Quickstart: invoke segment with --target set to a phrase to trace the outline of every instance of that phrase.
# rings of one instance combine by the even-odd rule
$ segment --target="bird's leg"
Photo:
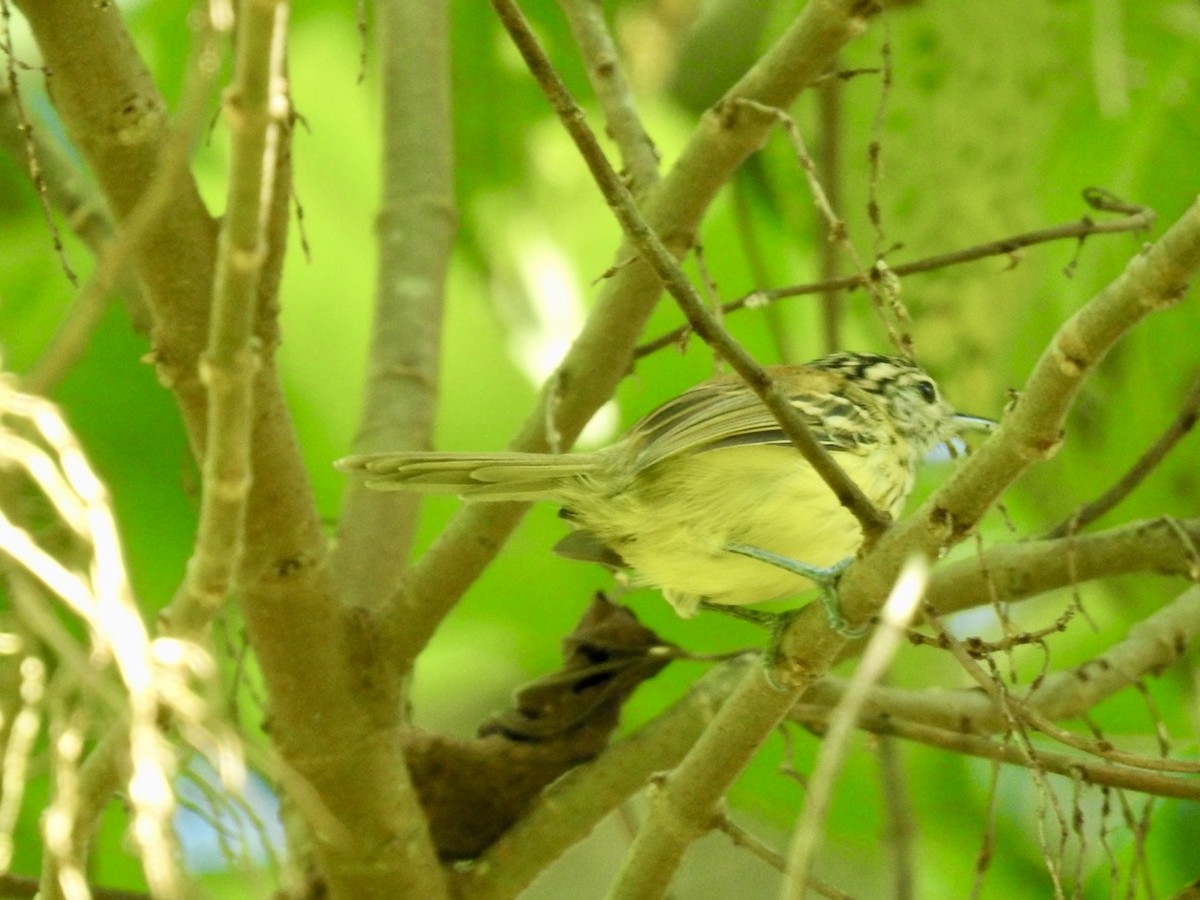
[[[842,614],[837,594],[837,584],[841,576],[854,560],[849,557],[829,567],[814,566],[755,546],[742,544],[728,544],[725,549],[731,552],[771,564],[797,575],[807,578],[815,584],[821,592],[822,602],[830,628],[850,639],[860,637],[868,631],[869,625],[851,629]]]

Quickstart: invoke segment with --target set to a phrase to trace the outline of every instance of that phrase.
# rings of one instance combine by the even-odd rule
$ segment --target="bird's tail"
[[[415,492],[460,494],[474,499],[492,501],[521,501],[559,498],[566,485],[578,477],[602,471],[605,467],[603,456],[592,452],[564,455],[508,452],[486,453],[456,453],[411,451],[364,454],[339,459],[334,466],[340,470],[362,476],[367,487],[377,490],[406,490]]]

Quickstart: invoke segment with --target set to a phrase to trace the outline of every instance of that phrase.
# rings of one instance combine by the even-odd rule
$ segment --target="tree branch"
[[[604,113],[607,134],[616,144],[622,161],[623,173],[631,193],[636,198],[642,198],[659,180],[657,150],[642,124],[631,89],[625,77],[616,48],[604,17],[604,11],[600,0],[559,0],[583,59],[595,95]]]
[[[900,276],[922,273],[975,261],[992,256],[1015,256],[1021,248],[1059,240],[1074,239],[1081,243],[1090,235],[1143,231],[1153,224],[1156,213],[1143,207],[1122,208],[1125,218],[1109,222],[1097,222],[1088,217],[1075,222],[1024,233],[958,250],[888,267],[889,274]],[[786,298],[868,287],[861,275],[855,274],[816,282],[755,291],[723,305],[720,310],[724,315],[744,308],[754,308]],[[684,325],[638,346],[634,358],[639,359],[665,347],[679,345],[690,333],[690,326]],[[873,269],[867,277],[876,275]]]
[[[930,606],[940,615],[986,605],[992,602],[1011,602],[1059,588],[1123,574],[1138,573],[1172,574],[1194,579],[1200,565],[1180,535],[1200,544],[1200,518],[1174,523],[1161,519],[1136,521],[1101,532],[1053,539],[1033,540],[990,547],[981,555],[937,567],[926,596]]]
[[[387,0],[377,6],[383,111],[383,198],[377,221],[378,253],[374,318],[364,403],[353,447],[355,452],[430,448],[436,413],[445,282],[456,224],[453,185],[449,44],[449,4],[443,0]],[[332,563],[347,602],[375,610],[394,594],[407,564],[417,520],[419,498],[411,493],[371,491],[354,479],[347,484]]]
[[[712,314],[672,254],[638,211],[634,198],[608,162],[586,119],[551,65],[513,0],[492,0],[502,20],[534,76],[581,153],[601,191],[632,244],[682,310],[696,332],[742,377],[774,415],[784,433],[860,523],[869,544],[891,519],[873,506],[857,484],[845,474],[829,452],[819,444],[803,417],[746,350],[721,325],[718,319]],[[751,109],[769,118],[779,119],[779,110],[743,100]]]
[[[260,274],[267,254],[266,235],[282,121],[291,113],[283,76],[288,8],[282,3],[247,3],[240,18],[233,81],[225,99],[225,118],[232,136],[226,212],[220,230],[208,344],[199,368],[209,394],[202,491],[195,548],[190,560],[183,592],[161,615],[166,632],[195,639],[225,603],[242,554],[247,495],[252,480],[250,439],[253,414],[253,379],[261,361],[253,337]]]
[[[1186,281],[1200,266],[1200,205],[1197,201],[1159,239],[1131,261],[1123,274],[1088,302],[1059,328],[1031,375],[1024,390],[992,436],[956,470],[952,478],[912,515],[883,535],[868,564],[853,565],[840,583],[841,602],[850,622],[863,621],[874,613],[907,556],[917,552],[935,558],[971,533],[986,510],[1032,463],[1051,457],[1064,439],[1063,426],[1068,408],[1083,381],[1116,341],[1151,312],[1162,310],[1181,300],[1186,290]],[[792,645],[785,634],[784,650]],[[804,630],[795,629],[797,639]],[[796,648],[804,656],[801,643]]]

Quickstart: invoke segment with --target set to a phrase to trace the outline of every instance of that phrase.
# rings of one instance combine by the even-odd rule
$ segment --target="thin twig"
[[[17,74],[18,62],[12,40],[11,11],[7,0],[0,0],[0,50],[6,58],[6,86],[1,90],[6,96],[5,105],[11,107],[18,125],[18,130],[23,136],[23,148],[26,165],[36,192],[40,209],[61,267],[69,282],[78,288],[78,279],[68,260],[58,227],[53,215],[49,190],[43,175],[37,145],[34,140],[34,133],[22,101]]]
[[[1155,213],[1144,207],[1131,207],[1137,211],[1125,213],[1125,219],[1108,222],[1096,222],[1087,216],[1075,222],[1024,233],[958,250],[888,267],[891,275],[902,276],[928,272],[993,256],[1014,254],[1024,247],[1065,239],[1083,240],[1092,235],[1146,230],[1154,223]],[[850,275],[837,278],[752,292],[725,305],[722,312],[727,313],[747,307],[756,308],[785,298],[823,293],[832,290],[855,289],[866,286],[861,275]],[[678,345],[690,332],[686,324],[641,345],[635,350],[635,358],[641,358],[665,347]]]
[[[881,260],[886,250],[886,236],[883,222],[882,205],[879,198],[879,190],[882,179],[882,152],[887,109],[893,82],[893,74],[890,27],[888,18],[884,17],[882,22],[883,38],[880,49],[881,63],[880,93],[872,125],[871,138],[868,147],[868,191],[867,208],[868,218],[875,231],[875,259]]]
[[[754,834],[731,820],[727,815],[723,814],[714,819],[713,828],[728,836],[735,846],[743,848],[773,868],[782,873],[787,865],[783,855]],[[850,895],[817,878],[810,878],[808,885],[809,889],[828,900],[853,900]]]
[[[28,157],[35,190],[45,197],[70,228],[98,259],[116,236],[116,229],[104,206],[104,200],[88,185],[88,181],[58,145],[45,137],[42,129],[27,121],[10,87],[0,86],[0,144],[15,158]],[[33,393],[48,393],[80,356],[107,306],[108,294],[79,291],[70,308],[63,313],[60,324],[32,369],[23,376],[23,388]],[[114,288],[121,295],[136,330],[145,332],[149,327],[148,312],[138,284],[127,267],[115,279]]]
[[[1116,506],[1138,487],[1141,483],[1168,454],[1180,440],[1192,430],[1200,413],[1200,375],[1198,375],[1176,418],[1151,446],[1142,455],[1124,475],[1099,497],[1081,507],[1043,536],[1048,539],[1058,538],[1075,533],[1098,519]]]
[[[913,356],[913,343],[909,331],[910,317],[900,301],[897,286],[879,259],[869,275],[849,235],[846,223],[835,210],[817,172],[816,165],[809,154],[798,125],[786,111],[747,101],[742,101],[764,114],[772,116],[784,129],[791,141],[795,155],[808,183],[814,204],[827,229],[826,240],[840,247],[856,273],[860,284],[865,286],[872,303],[894,346],[906,356]]]
[[[641,199],[658,180],[658,153],[641,120],[632,91],[626,79],[614,41],[605,20],[603,6],[599,0],[559,0],[586,67],[587,74],[604,115],[607,133],[616,145],[622,161],[623,172],[634,197]]]
[[[280,131],[290,109],[282,71],[285,58],[287,7],[284,3],[252,4],[240,16],[232,90],[227,95],[227,120],[233,137],[227,207],[220,235],[208,345],[199,367],[209,394],[206,443],[203,464],[204,483],[194,553],[188,564],[186,588],[163,613],[161,620],[167,633],[190,637],[200,633],[225,602],[242,554],[246,503],[251,481],[251,432],[253,420],[253,382],[261,360],[253,335],[257,309],[258,283],[266,253],[266,236]]]
[[[876,719],[861,725],[864,729],[873,733],[916,741],[952,752],[996,761],[1069,777],[1081,776],[1087,783],[1131,790],[1156,796],[1193,800],[1200,800],[1200,783],[1193,777],[1177,777],[1119,764],[1102,762],[1083,756],[1034,748],[1031,756],[1009,744],[986,737],[943,729],[897,717]]]
[[[948,632],[934,616],[925,615],[925,621],[939,632],[947,647],[967,672],[985,692],[1012,714],[1015,719],[1072,748],[1127,766],[1190,774],[1200,774],[1200,763],[1188,761],[1162,760],[1115,749],[1107,741],[1088,739],[1060,727],[1034,705],[1010,694],[1000,681],[984,671],[968,653],[960,641]]]
[[[817,176],[823,185],[833,209],[841,207],[843,189],[842,154],[842,132],[844,127],[842,111],[843,80],[834,78],[824,80],[816,90],[819,114],[820,128],[817,158]],[[820,292],[824,353],[833,353],[841,348],[841,322],[844,310],[837,287]],[[839,275],[839,245],[831,240],[818,241],[819,271],[822,281],[831,281]]]

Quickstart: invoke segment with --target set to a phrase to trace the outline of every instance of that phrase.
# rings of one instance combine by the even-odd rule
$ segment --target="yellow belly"
[[[693,615],[701,600],[728,605],[750,604],[792,595],[811,587],[811,582],[782,568],[727,551],[730,544],[752,545],[813,566],[829,566],[855,553],[862,542],[859,524],[796,450],[786,446],[759,446],[723,449],[669,460],[635,478],[625,490],[601,500],[581,493],[572,503],[576,524],[616,551],[633,570],[638,583],[659,588],[682,616]],[[912,484],[912,475],[906,460],[892,448],[866,456],[837,453],[838,461],[874,504],[897,515]]]

